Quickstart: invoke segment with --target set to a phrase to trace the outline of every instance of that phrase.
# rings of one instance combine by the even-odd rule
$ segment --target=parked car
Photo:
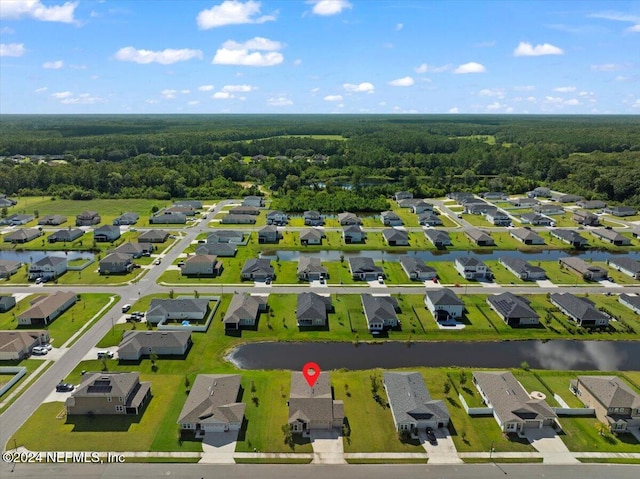
[[[111,351],[98,351],[97,355],[98,359],[111,359],[114,357],[114,353]]]
[[[431,427],[427,427],[426,430],[426,434],[427,438],[432,445],[437,445],[437,439],[434,431]]]
[[[60,383],[56,385],[56,392],[69,392],[74,390],[74,385],[69,383]]]
[[[40,346],[43,347],[47,349],[49,351],[51,351],[53,348],[51,344],[47,343],[43,344]]]
[[[161,259],[159,258],[155,260],[154,264],[156,265],[160,265],[161,263]]]
[[[379,284],[384,284],[384,280],[383,276],[378,276],[377,280]]]
[[[46,355],[48,354],[48,350],[46,347],[42,346],[35,346],[32,350],[32,354],[35,355]]]
[[[43,278],[41,277],[39,277],[35,279],[35,284],[41,284],[43,282]]]
[[[129,304],[125,304],[122,308],[122,312],[124,313],[128,312],[131,308],[131,305]]]

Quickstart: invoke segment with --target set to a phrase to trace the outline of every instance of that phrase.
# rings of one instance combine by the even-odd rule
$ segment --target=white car
[[[46,347],[42,346],[35,346],[32,350],[32,354],[35,355],[44,355],[48,354],[48,351]]]

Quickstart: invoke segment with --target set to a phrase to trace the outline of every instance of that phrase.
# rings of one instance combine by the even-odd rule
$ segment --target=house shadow
[[[243,419],[241,426],[238,432],[237,441],[242,442],[246,441],[246,434],[249,422],[245,415]]]
[[[389,336],[389,330],[381,330],[379,331],[371,331],[370,334],[375,338],[388,338]]]
[[[298,326],[299,332],[323,331],[327,332],[331,330],[330,329],[328,322],[326,325],[322,326]]]
[[[140,423],[142,417],[146,410],[149,403],[154,399],[152,395],[149,400],[144,404],[141,411],[136,415],[104,415],[92,414],[67,416],[65,424],[73,424],[72,432],[126,432],[130,429],[131,425]]]

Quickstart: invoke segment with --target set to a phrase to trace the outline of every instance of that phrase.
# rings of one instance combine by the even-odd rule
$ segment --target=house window
[[[124,402],[124,398],[123,397],[119,397],[119,402]]]
[[[182,424],[182,428],[185,429],[189,429],[191,428],[191,424],[187,423],[186,424]]]
[[[107,396],[107,402],[112,402],[112,398],[111,396]]]
[[[125,407],[121,405],[117,405],[116,407],[115,405],[115,411],[119,413],[121,413],[125,411]]]

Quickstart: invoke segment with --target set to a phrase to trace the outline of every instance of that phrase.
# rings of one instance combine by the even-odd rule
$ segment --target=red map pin
[[[302,373],[310,387],[313,387],[319,377],[320,373],[320,367],[314,362],[308,362],[303,366]]]

